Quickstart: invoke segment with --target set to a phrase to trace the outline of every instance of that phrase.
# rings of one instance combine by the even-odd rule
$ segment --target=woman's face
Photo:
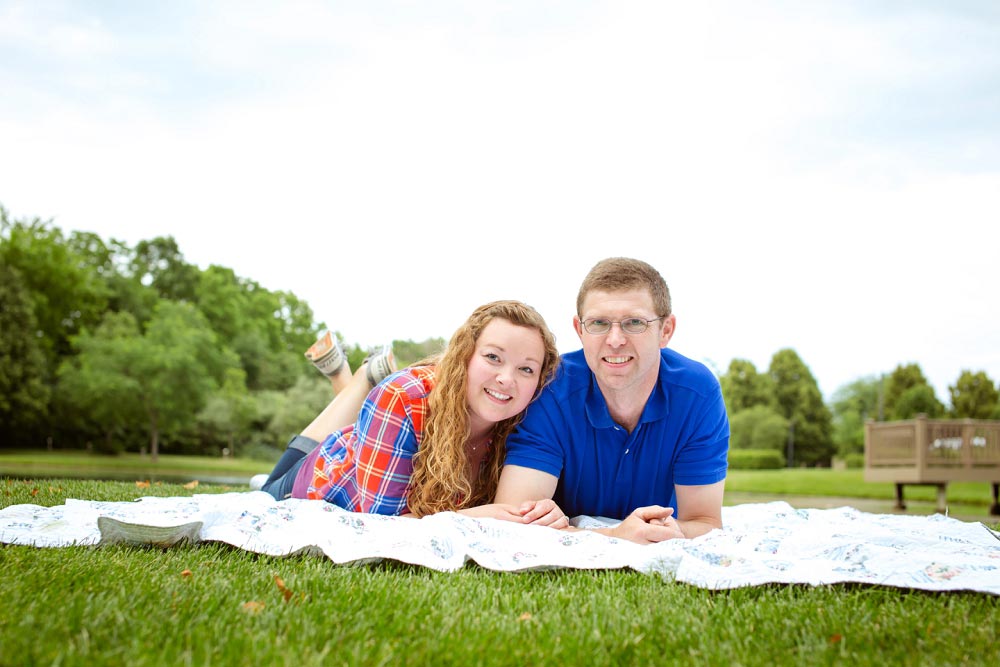
[[[515,325],[505,319],[495,318],[486,325],[480,335],[474,352],[468,363],[468,378],[467,399],[473,436],[480,436],[498,422],[515,416],[525,409],[531,400],[538,386],[545,352],[542,336],[536,329]]]

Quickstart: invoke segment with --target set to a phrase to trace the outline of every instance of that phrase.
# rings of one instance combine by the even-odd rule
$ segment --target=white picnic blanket
[[[784,501],[723,507],[724,528],[697,538],[643,546],[588,531],[571,532],[443,513],[418,520],[347,512],[327,503],[304,500],[276,501],[264,492],[249,492],[167,498],[146,497],[129,503],[68,500],[61,506],[14,505],[0,510],[0,543],[54,547],[132,542],[166,546],[185,540],[222,542],[255,553],[284,556],[306,552],[324,556],[340,565],[389,559],[445,571],[455,571],[471,561],[487,569],[512,572],[553,568],[606,569],[628,568],[709,589],[724,589],[773,583],[818,585],[849,582],[938,591],[972,590],[1000,596],[1000,535],[981,523],[963,522],[940,515],[910,516],[865,513],[849,507],[830,509],[794,509]],[[600,519],[579,516],[574,522],[584,527],[599,525]]]

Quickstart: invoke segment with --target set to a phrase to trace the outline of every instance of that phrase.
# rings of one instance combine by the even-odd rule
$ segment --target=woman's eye
[[[522,366],[521,371],[528,375],[533,375],[535,372],[533,368],[529,367],[523,367]]]
[[[489,352],[491,353],[485,353],[484,356],[491,361],[499,361],[499,356],[498,354]]]

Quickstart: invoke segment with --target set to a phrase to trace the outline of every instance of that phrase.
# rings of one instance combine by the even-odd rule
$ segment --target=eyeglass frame
[[[619,321],[612,321],[605,318],[590,318],[580,321],[581,326],[586,333],[597,336],[609,334],[616,323],[622,332],[629,335],[640,335],[644,333],[648,330],[651,323],[659,320],[663,320],[666,316],[659,316],[648,320],[640,317],[632,317]],[[589,327],[597,320],[603,320],[608,322],[608,326],[607,330],[599,332],[592,332]],[[639,331],[630,331],[622,325],[627,321],[642,321],[644,324],[643,329]]]

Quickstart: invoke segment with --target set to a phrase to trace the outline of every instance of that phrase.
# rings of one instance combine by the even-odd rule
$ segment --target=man
[[[506,459],[495,502],[530,507],[530,500],[551,499],[569,516],[590,515],[624,520],[615,527],[597,531],[642,543],[697,536],[722,526],[721,514],[729,439],[729,426],[719,382],[705,366],[666,348],[677,326],[665,280],[652,266],[636,259],[610,258],[596,264],[581,284],[574,325],[583,349],[563,355],[558,375],[529,408],[518,430],[508,438]],[[541,504],[525,515],[526,523],[547,512]]]

